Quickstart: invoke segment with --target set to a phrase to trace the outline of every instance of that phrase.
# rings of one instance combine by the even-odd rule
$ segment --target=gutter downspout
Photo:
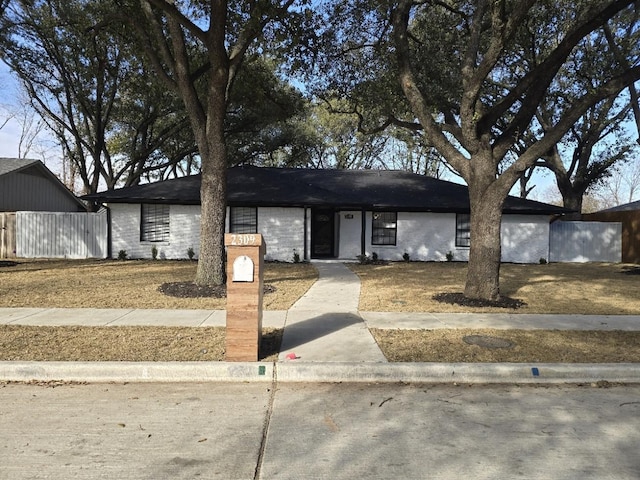
[[[112,228],[111,215],[111,211],[110,207],[103,203],[104,208],[106,209],[107,221],[107,258],[110,259],[112,258]]]
[[[366,211],[364,207],[363,207],[361,211],[361,255],[366,255]]]
[[[304,261],[308,261],[309,260],[308,251],[308,242],[307,238],[308,232],[308,221],[307,206],[303,207],[304,213],[304,241],[303,239],[304,245],[304,252],[303,256]]]

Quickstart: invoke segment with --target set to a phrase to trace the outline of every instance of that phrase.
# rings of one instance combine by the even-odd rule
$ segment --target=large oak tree
[[[304,1],[288,0],[255,0],[249,1],[203,0],[199,1],[139,0],[142,18],[131,11],[132,26],[136,28],[148,60],[159,77],[182,98],[200,156],[202,173],[200,254],[195,282],[202,285],[219,285],[225,283],[224,244],[226,205],[226,172],[228,164],[225,124],[228,103],[239,72],[248,54],[261,52],[257,41],[262,40],[262,51],[269,50],[265,45],[281,47],[286,45],[308,26],[310,17],[304,7]],[[203,55],[192,55],[199,51]]]
[[[354,2],[334,2],[330,16],[336,20],[325,35],[333,47],[322,65],[328,79],[317,87],[339,93],[361,111],[368,131],[392,125],[423,134],[426,144],[434,147],[448,165],[464,179],[470,190],[471,242],[465,296],[493,301],[500,297],[499,282],[501,251],[500,229],[503,203],[515,183],[541,158],[547,155],[572,127],[591,107],[616,96],[640,77],[638,58],[621,58],[625,36],[629,31],[637,31],[636,16],[627,14],[636,6],[634,1],[462,0],[361,0]],[[600,75],[571,86],[570,93],[558,88],[568,78],[567,71],[580,76],[582,67],[589,63],[585,42],[596,31],[601,39],[605,29],[610,29],[611,43],[605,43],[597,53]],[[539,106],[552,99],[557,92],[553,118],[548,125],[540,126]],[[523,136],[533,128],[540,134],[524,145]]]
[[[538,107],[569,57],[586,37],[628,8],[634,8],[634,1],[572,1],[571,6],[532,0],[421,1],[399,0],[392,8],[392,24],[398,75],[401,87],[427,138],[466,182],[469,188],[471,220],[471,243],[465,297],[493,300],[500,298],[499,281],[501,250],[500,230],[502,206],[509,192],[523,172],[554,147],[571,127],[590,107],[620,91],[640,77],[639,64],[621,65],[611,54],[607,73],[574,98],[537,141],[530,146],[509,165],[499,170],[502,161],[534,119]],[[420,75],[420,65],[431,60],[423,55],[431,44],[429,37],[436,26],[428,23],[434,18],[440,19],[439,29],[457,33],[459,42],[451,53],[457,57],[456,68],[443,73],[449,82],[460,86],[446,102],[430,102],[431,78]],[[517,38],[529,28],[548,28],[557,31],[555,42],[535,64],[522,63],[517,76],[503,75],[510,63],[520,61]],[[545,23],[536,22],[545,17]]]
[[[640,77],[637,57],[622,65],[607,48],[600,53],[607,66],[605,73],[580,92],[573,92],[571,101],[564,103],[558,115],[539,138],[516,156],[512,154],[523,133],[535,122],[538,107],[545,98],[573,54],[580,51],[583,40],[596,30],[605,28],[610,20],[635,7],[635,2],[627,0],[563,2],[527,0],[414,0],[401,0],[384,3],[363,1],[352,7],[339,6],[336,12],[357,11],[359,21],[343,29],[337,38],[343,38],[342,54],[348,58],[340,71],[348,78],[345,91],[376,92],[368,98],[399,98],[389,81],[392,74],[399,82],[399,88],[409,108],[400,103],[381,100],[373,111],[381,124],[403,125],[421,131],[426,140],[465,181],[469,188],[471,219],[471,243],[465,297],[489,300],[500,299],[501,218],[504,200],[523,173],[551,150],[590,107],[617,94]],[[545,29],[554,39],[550,44],[538,46],[540,53],[535,62],[526,62],[519,41],[536,29]],[[360,71],[361,78],[349,77],[352,66],[370,59],[378,67]],[[612,30],[613,39],[619,42],[622,31]]]

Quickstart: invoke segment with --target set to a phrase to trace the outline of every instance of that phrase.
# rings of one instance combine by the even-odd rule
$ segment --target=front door
[[[335,215],[333,210],[329,209],[312,209],[311,226],[311,258],[331,258],[335,256],[334,242],[335,234]]]

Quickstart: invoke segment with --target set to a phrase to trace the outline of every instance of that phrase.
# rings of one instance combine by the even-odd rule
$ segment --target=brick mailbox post
[[[258,361],[262,327],[263,291],[263,279],[264,257],[266,247],[261,234],[225,234],[225,245],[227,249],[227,294],[226,317],[226,361]]]

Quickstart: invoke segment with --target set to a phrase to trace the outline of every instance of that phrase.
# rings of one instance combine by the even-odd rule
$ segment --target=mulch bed
[[[527,304],[523,301],[505,296],[501,296],[499,300],[493,301],[478,299],[466,298],[463,293],[459,292],[454,293],[443,293],[435,294],[432,298],[437,301],[443,303],[472,307],[495,307],[509,309],[519,309]]]
[[[622,270],[623,275],[624,274],[631,275],[640,275],[640,267],[624,267]]]
[[[203,297],[226,298],[226,285],[214,286],[201,286],[191,282],[172,282],[170,283],[164,283],[157,289],[162,293],[169,296],[180,298],[198,298]],[[264,286],[264,294],[272,293],[276,291],[276,287],[268,284]]]

